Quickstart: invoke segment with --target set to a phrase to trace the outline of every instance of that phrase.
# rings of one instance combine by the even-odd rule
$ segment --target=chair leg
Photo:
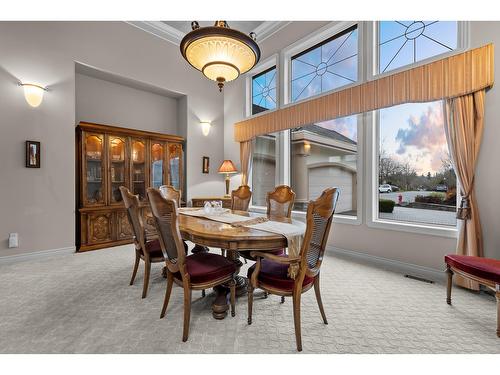
[[[234,278],[230,283],[230,298],[231,312],[231,316],[234,317],[235,315],[235,307],[236,289],[236,284]]]
[[[173,284],[173,277],[172,273],[167,271],[167,283],[166,292],[165,294],[164,301],[160,317],[160,319],[164,317],[165,315],[171,293],[172,288]]]
[[[204,288],[202,291],[202,297],[203,299],[206,295]]]
[[[497,310],[497,329],[496,334],[497,332],[497,337],[500,337],[500,290],[497,290],[496,292]],[[497,287],[498,289],[498,284]]]
[[[301,300],[301,290],[297,289],[293,291],[293,309],[294,321],[295,333],[296,339],[297,351],[302,351],[301,330],[300,306]]]
[[[253,293],[254,289],[250,282],[249,282],[247,287],[248,297],[248,320],[247,318],[248,325],[251,325],[252,323],[252,318],[253,298]]]
[[[147,294],[149,283],[150,273],[151,267],[151,263],[150,261],[145,259],[145,265],[144,282],[142,298],[144,298],[148,295]]]
[[[226,250],[225,249],[221,249],[221,255],[225,257],[226,255]]]
[[[453,272],[450,267],[451,266],[447,265],[446,274],[447,272],[447,296],[446,300],[447,304],[451,305],[451,294],[452,288]]]
[[[184,317],[183,336],[182,341],[185,342],[187,341],[189,332],[190,317],[191,307],[191,290],[188,286],[184,286]]]
[[[268,292],[266,291],[264,291],[263,298],[266,299],[268,298]]]
[[[285,296],[281,296],[281,304],[285,303]]]
[[[131,279],[129,285],[133,285],[137,272],[140,261],[140,257],[137,251],[136,252],[135,262]]]
[[[318,274],[315,279],[314,284],[314,288],[317,301],[324,324],[328,324],[328,323],[324,309],[322,302],[320,291],[320,279],[319,274]]]

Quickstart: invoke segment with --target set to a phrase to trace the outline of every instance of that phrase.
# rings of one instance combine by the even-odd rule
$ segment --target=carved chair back
[[[174,270],[170,267],[169,268],[172,272],[184,267],[185,253],[184,246],[182,241],[178,223],[178,212],[177,203],[172,199],[165,199],[158,189],[148,188],[147,193],[151,207],[152,213],[157,231],[160,244],[167,266],[174,266]]]
[[[303,241],[301,252],[301,273],[306,274],[311,277],[315,276],[319,273],[329,234],[333,216],[340,192],[338,188],[330,188],[323,191],[320,197],[315,200],[310,202],[308,206],[306,222],[307,226]]]
[[[294,203],[295,198],[295,194],[289,186],[285,185],[280,185],[275,188],[273,192],[268,192],[266,197],[267,207],[267,215],[278,216],[290,218]]]
[[[124,203],[127,210],[127,215],[133,231],[134,233],[134,241],[137,250],[140,250],[145,257],[147,255],[145,251],[146,234],[142,218],[140,213],[139,200],[138,196],[132,194],[125,186],[120,186],[119,188]]]
[[[163,185],[159,187],[159,189],[163,197],[167,199],[172,199],[177,203],[177,207],[180,207],[181,194],[181,190],[176,190],[173,186],[169,185]]]
[[[248,185],[243,185],[234,190],[231,193],[231,209],[233,210],[248,211],[249,204],[251,199],[252,193]]]

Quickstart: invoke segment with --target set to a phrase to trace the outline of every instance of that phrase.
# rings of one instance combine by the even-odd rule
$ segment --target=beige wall
[[[456,240],[451,238],[371,228],[366,225],[366,217],[361,225],[334,224],[330,238],[330,244],[336,247],[411,264],[438,269],[443,269],[443,258],[446,253],[454,252]],[[477,171],[476,182],[484,234],[486,256],[500,258],[500,245],[499,224],[500,200],[498,196],[498,186],[500,186],[500,170],[498,163],[500,156],[498,145],[500,138],[500,127],[496,122],[500,115],[500,90],[495,86],[486,94],[486,123],[483,142]],[[225,157],[239,160],[238,145],[233,140],[233,124],[244,118],[245,98],[245,80],[236,80],[225,92],[224,114],[225,122]],[[262,43],[263,55],[264,59],[323,26],[325,23],[303,22],[293,22],[272,37]],[[500,22],[471,22],[471,48],[492,42],[500,46]],[[496,48],[496,72],[500,71],[500,48]],[[235,178],[231,183],[235,186],[240,182]]]
[[[223,161],[223,97],[214,85],[191,68],[181,57],[177,46],[142,31],[123,22],[0,22],[0,239],[0,257],[35,251],[70,247],[74,246],[75,172],[74,162],[75,90],[75,61],[124,77],[185,95],[180,104],[186,114],[179,115],[180,122],[187,124],[178,132],[188,138],[186,150],[188,196],[218,194],[223,191],[223,179],[217,173],[201,174],[201,156],[210,156],[212,167]],[[16,85],[19,80],[47,85],[50,89],[40,107],[35,109],[28,106],[24,99],[22,90]],[[24,167],[24,140],[37,140],[42,142],[42,169],[28,169]],[[7,250],[7,237],[9,232],[19,232],[21,247]],[[204,137],[199,126],[199,119],[211,121],[214,126],[208,138]]]
[[[178,99],[135,88],[82,74],[77,73],[75,90],[76,100],[76,123],[82,121],[93,122],[101,124],[114,125],[133,129],[140,128],[156,132],[179,135],[177,113]]]

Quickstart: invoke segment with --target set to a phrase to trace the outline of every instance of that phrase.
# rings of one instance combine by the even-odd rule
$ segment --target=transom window
[[[326,92],[358,81],[358,33],[357,24],[338,34],[296,55],[291,58],[291,102],[293,102]]]
[[[276,108],[277,99],[276,98],[276,65],[252,77],[252,115],[268,110],[272,110]]]
[[[378,23],[379,27],[379,63],[378,72],[382,73],[438,55],[451,51],[457,48],[458,40],[458,25],[457,21],[382,21]]]

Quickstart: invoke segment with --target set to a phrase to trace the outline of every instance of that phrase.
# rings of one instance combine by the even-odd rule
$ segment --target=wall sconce
[[[303,147],[304,149],[304,156],[308,156],[310,155],[311,145],[310,143],[304,143]]]
[[[44,87],[35,84],[27,83],[19,83],[18,85],[23,87],[24,91],[24,95],[26,100],[29,105],[36,108],[37,107],[42,103],[44,92],[48,90]]]
[[[203,122],[200,122],[202,128],[202,132],[204,136],[208,136],[211,128],[211,123],[206,121],[201,121]]]

